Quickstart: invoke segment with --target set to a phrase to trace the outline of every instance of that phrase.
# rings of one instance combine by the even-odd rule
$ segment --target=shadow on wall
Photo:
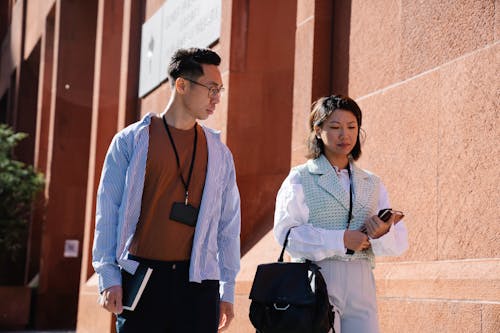
[[[333,30],[331,46],[332,60],[332,81],[331,85],[332,89],[332,93],[339,94],[349,95],[348,89],[349,83],[349,60],[350,38],[351,14],[352,0],[344,0],[342,1],[334,1],[332,29]]]

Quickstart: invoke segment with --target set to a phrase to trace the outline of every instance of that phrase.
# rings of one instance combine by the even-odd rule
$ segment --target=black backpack
[[[286,237],[278,262],[274,263],[262,264],[258,266],[249,297],[251,301],[249,317],[252,324],[256,329],[258,333],[326,333],[333,329],[334,317],[333,308],[329,301],[326,283],[320,271],[320,267],[308,260],[302,263],[283,262],[283,255],[288,242],[289,230]]]

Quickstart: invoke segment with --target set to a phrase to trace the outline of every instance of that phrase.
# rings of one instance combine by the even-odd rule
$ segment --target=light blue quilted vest
[[[349,193],[343,187],[335,170],[324,155],[317,158],[295,168],[300,174],[306,202],[309,209],[309,222],[316,227],[332,230],[344,230],[347,225],[349,209]],[[380,179],[376,176],[359,168],[351,161],[351,169],[353,188],[353,207],[352,212],[353,216],[349,229],[353,230],[357,229],[371,216],[377,214],[379,195]],[[374,256],[370,248],[369,250],[356,252],[352,255],[334,256],[328,259],[344,260],[367,259],[373,262]]]

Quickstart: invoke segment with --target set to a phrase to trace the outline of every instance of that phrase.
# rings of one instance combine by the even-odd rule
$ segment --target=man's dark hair
[[[217,53],[209,49],[201,48],[189,48],[187,49],[178,49],[171,58],[168,69],[168,78],[172,86],[174,85],[175,81],[178,77],[184,77],[192,79],[196,79],[204,74],[202,64],[216,65],[217,67],[220,63],[221,59]]]
[[[339,109],[349,111],[356,117],[358,128],[358,132],[355,145],[350,153],[353,160],[358,160],[361,154],[361,149],[360,134],[364,133],[361,128],[362,122],[362,113],[360,108],[356,102],[348,96],[338,95],[332,95],[325,97],[319,98],[313,105],[309,118],[309,127],[310,131],[307,143],[308,153],[306,157],[315,159],[324,153],[324,142],[316,137],[315,126],[321,127],[326,119],[336,110]]]

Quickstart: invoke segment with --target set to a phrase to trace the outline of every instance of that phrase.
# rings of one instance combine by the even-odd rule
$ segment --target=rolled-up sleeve
[[[303,189],[298,171],[292,170],[288,176],[284,181],[277,195],[276,206],[274,218],[274,236],[279,243],[283,245],[287,232],[291,229],[289,240],[287,247],[287,252],[294,258],[303,258],[318,261],[336,255],[343,255],[345,251],[343,238],[344,234],[344,230],[329,230],[315,227],[308,222],[309,216],[309,210],[306,203]]]

